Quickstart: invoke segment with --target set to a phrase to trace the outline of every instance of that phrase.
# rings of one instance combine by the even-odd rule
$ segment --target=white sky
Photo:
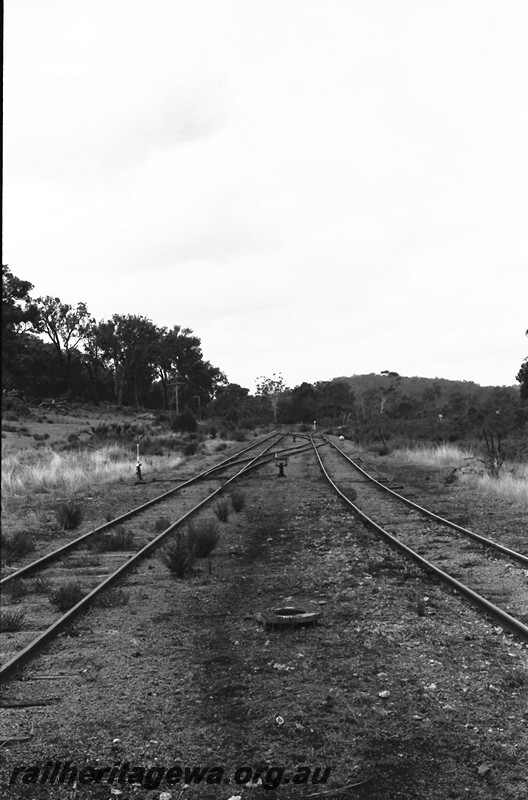
[[[528,305],[528,3],[524,0],[105,0],[6,0],[4,75],[4,261],[17,276],[35,284],[34,295],[49,294],[73,304],[83,300],[97,320],[116,313],[145,315],[159,325],[191,327],[201,339],[205,358],[253,392],[257,376],[281,372],[288,385],[387,369],[403,374],[471,380],[484,384],[512,385],[527,351]]]

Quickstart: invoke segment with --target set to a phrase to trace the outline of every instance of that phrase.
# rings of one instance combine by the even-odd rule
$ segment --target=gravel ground
[[[246,508],[223,525],[220,546],[191,578],[176,580],[155,555],[122,584],[130,596],[127,606],[93,609],[5,688],[4,702],[48,700],[50,705],[3,710],[2,735],[29,739],[2,747],[5,798],[161,798],[284,798],[303,797],[420,800],[463,798],[474,800],[526,800],[528,785],[528,649],[485,618],[454,593],[427,577],[365,529],[330,491],[311,454],[291,457],[281,480],[272,464],[239,481],[246,496]],[[451,517],[471,517],[471,528],[490,536],[495,532],[479,525],[492,519],[504,530],[527,523],[517,508],[478,496],[462,485],[444,486],[442,472],[402,468],[371,457],[388,478],[401,482],[417,501]],[[317,626],[267,630],[262,615],[267,609],[287,605],[322,611]],[[119,486],[93,492],[100,514],[115,508],[119,491],[129,500],[131,488]],[[70,762],[71,783],[59,780],[65,763]],[[52,786],[42,769],[58,775]]]

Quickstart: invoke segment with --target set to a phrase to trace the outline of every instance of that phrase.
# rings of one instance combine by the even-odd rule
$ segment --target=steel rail
[[[226,486],[253,468],[261,465],[257,463],[260,454],[233,476],[227,479],[224,484],[197,504],[126,561],[116,570],[99,584],[55,622],[0,667],[0,683],[11,677],[18,672],[21,666],[35,655],[78,615],[86,610],[100,593],[124,576],[128,572],[146,555],[160,545],[163,540],[179,526],[226,488]],[[265,448],[264,453],[277,443],[271,443]],[[285,434],[281,434],[279,440],[283,438]]]
[[[509,558],[518,561],[528,568],[528,556],[508,548],[494,541],[467,529],[421,506],[379,482],[354,461],[340,448],[326,437],[324,437],[328,443],[344,457],[352,466],[366,477],[370,481],[386,492],[392,495],[407,505],[417,510],[432,519],[456,530],[486,546],[496,550],[507,556]]]
[[[237,456],[248,451],[264,441],[270,437],[266,437],[253,444],[205,471],[191,478],[159,496],[94,529],[34,561],[5,577],[0,580],[0,585],[32,574],[53,561],[61,558],[63,554],[71,550],[77,546],[81,546],[86,539],[96,534],[109,529],[116,525],[174,494],[190,484],[221,471],[252,461],[253,457],[237,458]],[[273,455],[264,455],[260,454],[256,457],[262,464],[272,460],[279,454],[293,455],[311,449],[310,443],[296,447],[281,449]],[[277,432],[270,435],[277,436]]]
[[[319,453],[314,444],[314,450],[323,473],[332,487],[361,520],[387,540],[392,545],[416,562],[420,567],[426,571],[432,572],[445,582],[480,608],[484,609],[506,629],[520,638],[523,642],[528,642],[528,626],[510,615],[468,587],[421,556],[379,525],[369,517],[343,493],[331,478],[322,461]]]
[[[285,456],[293,455],[310,450],[311,452],[311,443],[307,443],[293,447],[279,449],[276,453],[259,456],[263,463],[272,459],[277,455],[287,455]],[[212,467],[210,471],[212,473],[216,471],[224,470],[228,468],[245,462],[251,460],[251,457],[245,457],[245,458],[237,460],[225,466],[220,466]]]
[[[35,572],[47,564],[57,559],[70,550],[81,545],[87,539],[119,524],[180,491],[184,488],[218,470],[229,468],[233,459],[273,437],[280,436],[276,431],[270,434],[233,455],[228,457],[218,464],[181,483],[181,484],[113,519],[96,528],[91,530],[10,574],[0,579],[0,585],[4,586],[9,582]],[[285,434],[280,434],[282,439]]]

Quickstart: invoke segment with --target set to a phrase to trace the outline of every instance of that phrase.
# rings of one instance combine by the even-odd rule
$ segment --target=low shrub
[[[8,583],[5,591],[9,595],[11,603],[19,603],[32,589],[30,582],[22,579],[17,579]]]
[[[78,527],[82,520],[83,514],[81,506],[71,501],[62,503],[56,510],[56,518],[63,531],[64,530],[72,530]]]
[[[9,563],[13,560],[23,557],[27,555],[35,550],[35,544],[30,534],[26,531],[19,531],[10,536],[6,535],[1,537],[2,561]]]
[[[98,552],[125,551],[133,549],[134,534],[123,526],[118,526],[115,531],[108,533],[101,533],[97,534],[88,541],[88,548]]]
[[[183,447],[183,452],[184,456],[190,456],[195,455],[198,449],[199,442],[195,441],[188,441]]]
[[[204,558],[210,555],[217,545],[220,537],[218,523],[212,518],[206,518],[188,523],[187,527],[189,543],[194,553],[197,558]]]
[[[162,516],[157,518],[154,524],[153,529],[154,533],[160,533],[167,529],[171,524],[171,520],[167,517]]]
[[[38,594],[49,594],[52,588],[52,583],[50,579],[40,576],[33,580],[31,584],[31,590]]]
[[[4,610],[0,612],[0,632],[13,632],[21,630],[25,612],[21,610],[13,611],[8,611]]]
[[[219,521],[224,522],[224,523],[228,521],[230,509],[230,505],[228,500],[224,498],[219,500],[216,505],[214,511],[215,515]]]
[[[105,608],[123,606],[128,604],[130,597],[129,593],[122,589],[116,588],[110,588],[99,595],[97,602],[97,606]]]
[[[172,542],[161,551],[161,558],[163,562],[169,569],[171,573],[177,577],[182,578],[192,574],[194,570],[195,555],[193,543],[189,541],[189,536],[180,531],[177,534],[176,540]]]
[[[195,417],[188,412],[183,412],[183,413],[176,415],[171,422],[171,427],[173,431],[178,433],[181,432],[193,433],[197,431],[198,423]]]
[[[68,610],[78,603],[84,596],[84,593],[80,585],[77,581],[71,581],[53,590],[49,594],[50,603],[56,607],[60,611],[64,612]]]
[[[244,492],[238,489],[234,489],[230,494],[231,504],[235,512],[238,513],[242,511],[245,506],[246,502],[246,497]]]

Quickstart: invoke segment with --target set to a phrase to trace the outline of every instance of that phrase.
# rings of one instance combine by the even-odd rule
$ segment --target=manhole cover
[[[297,606],[286,606],[269,609],[262,614],[266,629],[273,628],[298,627],[315,624],[323,612],[319,609],[308,609]]]

